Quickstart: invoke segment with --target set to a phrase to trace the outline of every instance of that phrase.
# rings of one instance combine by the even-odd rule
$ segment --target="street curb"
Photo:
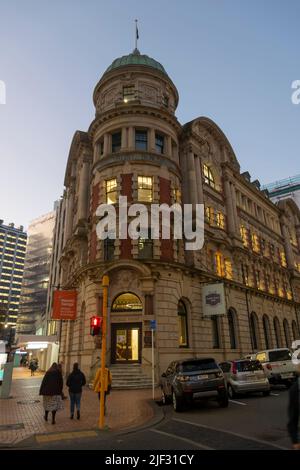
[[[158,406],[157,402],[150,399],[146,400],[148,405],[152,408],[154,415],[151,419],[138,426],[124,428],[120,430],[115,430],[107,429],[101,430],[93,428],[86,429],[85,431],[91,430],[96,431],[98,435],[95,439],[99,438],[99,436],[105,434],[106,437],[113,436],[115,437],[118,436],[126,435],[145,430],[158,424],[162,421],[165,417],[164,407]],[[28,449],[38,450],[40,446],[35,439],[37,435],[46,435],[57,434],[53,430],[53,433],[44,433],[34,434],[20,441],[14,445],[9,444],[2,447],[0,443],[0,450],[10,450],[12,449],[17,450],[30,450]]]

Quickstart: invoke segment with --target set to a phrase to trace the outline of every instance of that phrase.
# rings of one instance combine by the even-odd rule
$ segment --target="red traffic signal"
[[[94,316],[90,318],[90,334],[93,336],[99,335],[101,330],[102,322],[102,317]]]

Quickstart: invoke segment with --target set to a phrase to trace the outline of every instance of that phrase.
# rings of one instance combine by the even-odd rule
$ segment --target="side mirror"
[[[166,377],[166,373],[164,373],[160,376],[164,378]]]

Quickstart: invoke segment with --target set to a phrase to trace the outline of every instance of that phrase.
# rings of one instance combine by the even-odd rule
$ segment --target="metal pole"
[[[104,424],[105,399],[105,381],[106,377],[105,376],[106,354],[106,345],[107,311],[108,290],[109,282],[109,277],[104,275],[102,279],[103,295],[103,300],[102,313],[103,317],[102,324],[102,336],[101,359],[101,379],[100,402],[100,409],[99,428],[103,430]]]
[[[154,369],[154,331],[152,328],[151,332],[152,346],[152,395],[153,401],[155,397],[154,382],[155,384]]]

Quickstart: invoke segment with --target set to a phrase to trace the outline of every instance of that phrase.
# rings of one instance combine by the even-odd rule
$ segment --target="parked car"
[[[228,397],[223,373],[216,362],[213,358],[193,358],[178,361],[174,361],[170,364],[165,373],[162,374],[160,384],[162,392],[162,401],[165,403],[172,400],[174,410],[178,412],[182,410],[185,405],[192,404],[193,400],[204,398],[212,398],[216,399],[221,407],[228,407]]]
[[[227,387],[228,394],[230,398],[234,398],[237,394],[253,392],[262,392],[264,396],[270,395],[270,385],[262,366],[258,360],[240,359],[242,360],[229,361],[223,362],[219,364],[224,374]]]
[[[278,348],[276,349],[272,349],[261,351],[256,353],[256,359],[260,361],[269,380],[270,384],[284,384],[288,389],[296,377],[296,367],[292,360],[292,355],[289,349],[285,348]]]

